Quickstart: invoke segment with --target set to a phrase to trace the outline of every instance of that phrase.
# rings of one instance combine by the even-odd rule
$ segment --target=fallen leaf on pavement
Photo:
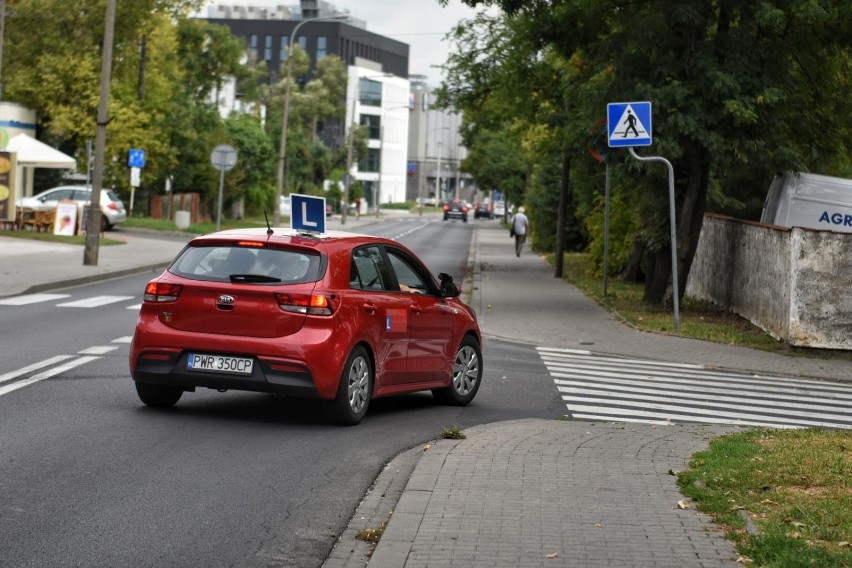
[[[423,447],[422,451],[424,451],[424,452],[428,450],[432,447],[432,444],[427,444]]]
[[[553,559],[558,558],[559,554],[557,553],[546,554],[546,558],[551,559]]]
[[[682,509],[689,509],[689,504],[688,500],[684,499],[683,500],[679,500],[677,503],[679,508]]]

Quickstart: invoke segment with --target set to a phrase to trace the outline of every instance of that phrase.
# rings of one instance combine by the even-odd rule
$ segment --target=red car
[[[437,280],[413,252],[396,242],[382,238],[332,232],[313,237],[287,229],[257,229],[228,230],[196,238],[189,242],[163,274],[147,284],[130,352],[130,371],[140,399],[149,406],[166,407],[176,404],[183,394],[198,387],[263,392],[324,399],[332,419],[343,424],[356,424],[364,417],[372,398],[429,389],[440,402],[465,406],[475,397],[482,379],[481,335],[473,310],[459,299],[460,292],[450,276],[442,273]]]

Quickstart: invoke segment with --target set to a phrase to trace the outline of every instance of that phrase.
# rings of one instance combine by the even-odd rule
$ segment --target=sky
[[[450,52],[449,42],[443,38],[460,20],[473,18],[479,9],[473,9],[465,5],[459,0],[449,0],[446,7],[439,6],[438,0],[396,0],[392,2],[385,0],[331,0],[331,3],[341,9],[348,10],[353,17],[366,21],[368,30],[408,44],[410,48],[409,55],[409,73],[415,75],[427,75],[431,87],[439,86],[442,75],[442,71],[431,66],[444,64]]]
[[[446,7],[442,7],[437,0],[329,0],[336,8],[347,11],[355,18],[365,21],[367,30],[402,42],[409,45],[409,75],[427,75],[430,87],[438,87],[442,78],[442,71],[432,66],[445,64],[450,50],[450,44],[444,38],[461,19],[472,19],[480,8],[475,10],[465,5],[459,0],[449,0]],[[281,4],[282,0],[241,0],[240,4],[250,1],[254,4]],[[285,5],[297,5],[299,0],[283,0]]]

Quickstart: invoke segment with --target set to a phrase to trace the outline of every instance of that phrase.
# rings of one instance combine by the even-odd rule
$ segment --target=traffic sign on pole
[[[613,147],[651,146],[652,142],[651,117],[651,102],[630,102],[628,103],[608,103],[607,108],[607,120],[608,146]]]
[[[237,152],[233,147],[223,144],[215,147],[211,154],[211,162],[214,167],[220,171],[220,178],[218,199],[216,231],[220,230],[221,225],[221,220],[223,200],[224,173],[234,167],[237,161]]]
[[[145,164],[145,155],[144,150],[138,149],[130,149],[128,155],[128,167],[135,168],[143,168]]]

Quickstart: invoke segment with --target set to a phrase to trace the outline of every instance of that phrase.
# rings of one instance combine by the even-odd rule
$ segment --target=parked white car
[[[84,186],[59,186],[42,192],[36,195],[16,200],[16,207],[38,211],[48,211],[55,210],[60,201],[76,201],[80,211],[91,202],[92,191]],[[123,203],[112,189],[102,189],[100,199],[104,229],[109,230],[119,223],[126,221],[126,211]]]

